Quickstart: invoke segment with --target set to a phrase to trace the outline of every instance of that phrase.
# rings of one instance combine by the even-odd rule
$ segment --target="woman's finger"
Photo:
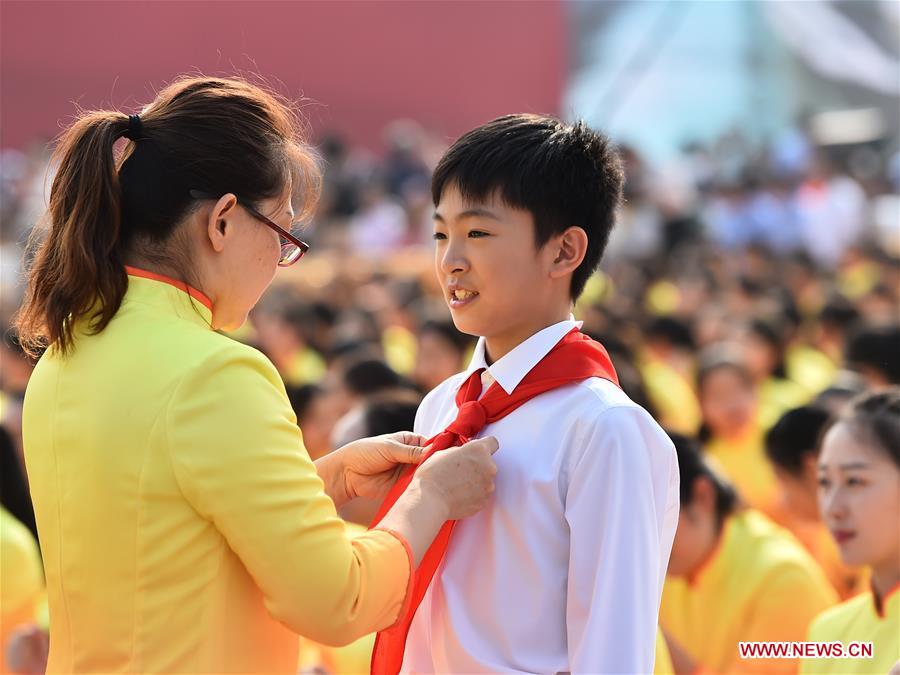
[[[410,464],[417,464],[421,462],[430,447],[422,447],[421,445],[402,443],[395,441],[387,443],[387,449],[392,460],[399,463]]]
[[[387,438],[406,445],[418,446],[419,447],[424,446],[426,439],[425,437],[410,431],[401,431],[386,435]]]

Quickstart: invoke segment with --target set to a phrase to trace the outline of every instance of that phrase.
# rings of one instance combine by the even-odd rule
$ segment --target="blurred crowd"
[[[735,131],[710,144],[687,144],[676,161],[654,165],[633,148],[622,147],[627,177],[625,202],[600,270],[591,278],[574,311],[586,332],[606,345],[628,396],[648,409],[677,440],[681,464],[694,466],[688,447],[696,446],[717,480],[734,488],[736,503],[789,530],[823,572],[834,600],[853,596],[868,583],[864,567],[845,564],[818,511],[816,457],[821,429],[858,394],[900,383],[900,167],[895,153],[880,145],[819,148],[799,129],[790,129],[766,143],[752,143]],[[430,173],[446,144],[411,121],[400,121],[387,128],[381,156],[349,147],[336,135],[318,143],[326,171],[322,201],[304,236],[313,249],[297,266],[282,271],[235,338],[255,345],[269,357],[282,375],[309,453],[315,459],[357,438],[412,428],[421,396],[466,365],[475,341],[454,328],[432,268]],[[52,170],[46,144],[37,142],[28,152],[3,150],[0,217],[1,319],[7,328],[20,298],[24,241],[45,206]],[[8,328],[2,345],[2,384],[3,508],[37,538],[21,461],[21,405],[31,366]],[[9,566],[4,526],[2,640],[11,664],[28,664],[42,633],[28,624],[9,645],[19,616],[33,616],[41,581]],[[339,651],[305,644],[300,666],[332,672],[360,672],[370,641]],[[361,527],[369,523],[376,505],[355,500],[341,515]],[[672,561],[694,573],[699,566],[680,530]],[[665,612],[661,621],[676,662],[690,637],[667,625]]]

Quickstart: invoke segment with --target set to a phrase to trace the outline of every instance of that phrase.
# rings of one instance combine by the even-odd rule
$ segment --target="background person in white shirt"
[[[679,501],[677,458],[670,440],[652,418],[609,380],[593,377],[543,393],[480,432],[498,438],[496,491],[487,509],[456,524],[446,555],[412,622],[404,656],[402,672],[648,673],[652,671],[659,603],[677,520]],[[501,117],[464,135],[445,153],[433,177],[435,266],[455,323],[461,331],[480,337],[469,368],[438,386],[423,401],[417,415],[415,432],[430,436],[444,429],[456,416],[455,392],[474,370],[485,367],[483,393],[494,380],[510,395],[525,376],[577,324],[571,314],[574,302],[598,264],[612,228],[624,180],[619,157],[607,138],[585,127],[531,114]]]

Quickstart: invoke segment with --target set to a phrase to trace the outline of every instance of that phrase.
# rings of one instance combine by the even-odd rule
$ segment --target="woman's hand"
[[[427,449],[421,446],[427,439],[411,432],[398,432],[352,442],[316,461],[317,470],[325,483],[327,492],[338,506],[357,497],[365,497],[383,500],[406,464],[419,464]]]

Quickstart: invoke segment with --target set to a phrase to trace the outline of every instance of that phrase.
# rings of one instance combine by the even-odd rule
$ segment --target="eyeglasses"
[[[248,205],[245,201],[238,197],[237,202],[254,217],[278,233],[280,238],[281,250],[281,256],[277,266],[286,267],[295,263],[309,250],[310,246],[281,227],[252,207]],[[196,190],[189,190],[190,196],[195,199],[220,199],[216,195]]]

